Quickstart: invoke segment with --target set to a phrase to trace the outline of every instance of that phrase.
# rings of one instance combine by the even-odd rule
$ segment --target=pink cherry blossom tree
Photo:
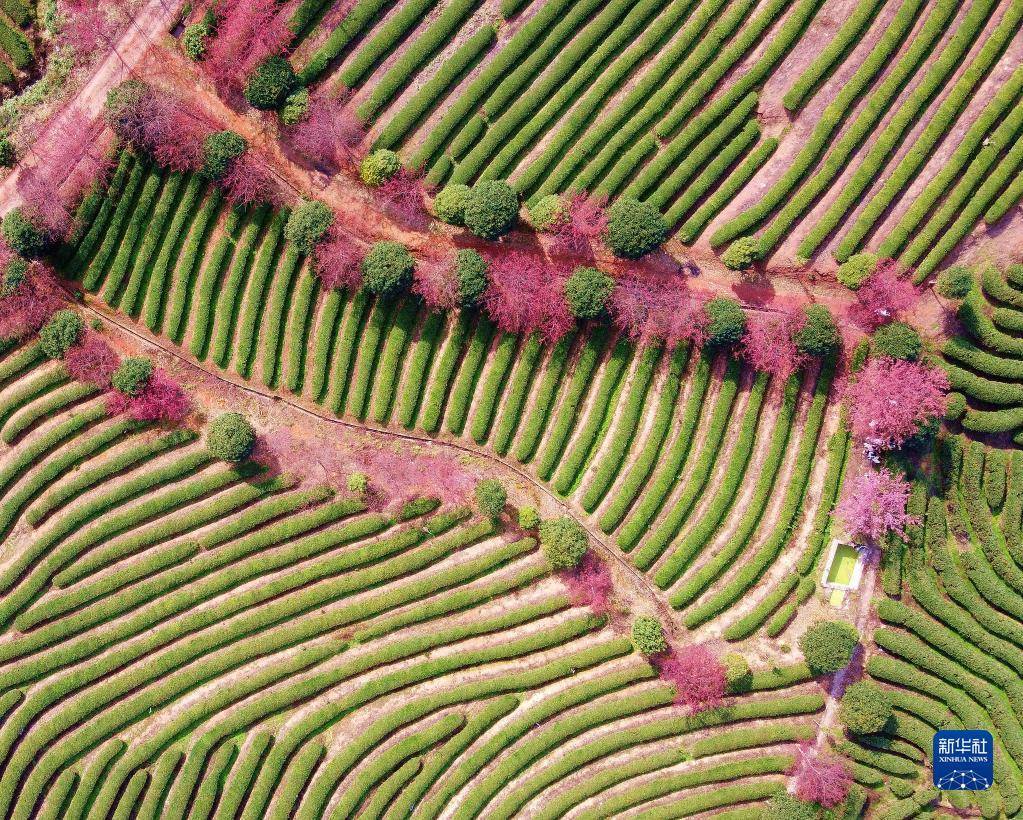
[[[76,54],[83,58],[88,58],[101,49],[111,50],[122,62],[125,62],[116,48],[118,24],[111,12],[117,6],[109,3],[102,3],[97,0],[60,0],[58,7],[62,14],[62,22],[55,38],[56,44],[73,49]]]
[[[675,685],[676,691],[676,702],[684,705],[694,714],[720,705],[725,695],[727,684],[725,668],[705,645],[695,644],[672,650],[665,656],[655,660],[661,678]]]
[[[240,91],[256,66],[268,57],[283,54],[293,36],[288,24],[289,17],[288,6],[281,6],[274,0],[220,0],[215,8],[218,18],[216,34],[210,43],[201,66],[221,90]]]
[[[222,181],[223,188],[228,199],[236,206],[249,206],[266,203],[275,205],[279,199],[279,192],[266,160],[255,149],[250,148],[230,162],[230,166]]]
[[[453,260],[422,259],[417,261],[414,277],[413,291],[422,297],[425,303],[434,310],[450,310],[458,305],[459,288]]]
[[[576,567],[561,573],[562,580],[568,588],[572,604],[579,606],[589,606],[595,615],[605,615],[610,611],[613,592],[613,583],[606,564],[589,549]]]
[[[846,386],[844,393],[848,405],[850,426],[854,436],[870,448],[885,450],[898,449],[930,419],[944,413],[949,383],[947,375],[942,371],[922,363],[880,357],[871,359],[861,371]]]
[[[336,219],[316,246],[313,253],[315,264],[313,268],[327,289],[348,289],[354,291],[360,287],[362,282],[361,263],[363,256],[358,245],[345,231]]]
[[[755,369],[772,375],[780,379],[786,379],[805,363],[806,358],[798,349],[794,340],[796,334],[805,322],[805,315],[801,312],[787,311],[778,314],[756,315],[750,318],[741,345],[741,356]]]
[[[899,318],[900,314],[912,308],[919,297],[919,291],[905,276],[905,272],[900,270],[898,263],[890,259],[880,260],[872,274],[856,292],[856,301],[848,310],[850,319],[866,331],[872,331]]]
[[[407,169],[401,168],[399,172],[379,186],[376,190],[376,194],[384,205],[401,220],[411,225],[418,226],[425,225],[429,218],[425,205],[425,193],[421,179]]]
[[[876,470],[870,469],[857,476],[852,482],[846,485],[843,496],[836,509],[836,513],[851,534],[865,537],[876,542],[891,532],[904,538],[906,526],[919,523],[919,519],[908,514],[907,505],[912,485],[886,468]]]
[[[487,312],[502,331],[525,334],[537,332],[548,342],[555,342],[571,329],[574,323],[563,294],[564,282],[568,275],[567,271],[547,263],[538,255],[516,250],[512,250],[490,259],[489,285],[483,297],[483,304]]]
[[[846,764],[842,759],[825,754],[816,748],[811,742],[807,741],[800,744],[793,766],[787,772],[794,779],[795,795],[801,800],[817,804],[826,808],[833,808],[845,800],[852,783],[852,777]]]
[[[165,371],[158,369],[151,376],[146,386],[138,395],[130,396],[118,391],[112,391],[107,400],[107,413],[111,416],[126,414],[135,421],[164,423],[172,426],[181,424],[191,412],[191,405],[185,391]]]
[[[102,338],[99,334],[91,330],[86,330],[82,335],[80,342],[69,349],[64,358],[65,367],[72,378],[78,381],[92,384],[102,390],[110,389],[112,375],[118,368],[120,360],[117,354]]]
[[[607,198],[602,196],[595,196],[582,192],[572,194],[565,209],[564,217],[555,225],[554,232],[556,243],[570,253],[584,254],[590,251],[607,230],[608,218],[606,210]]]
[[[678,274],[663,278],[635,274],[619,277],[610,300],[609,311],[616,326],[631,338],[644,345],[662,342],[672,349],[685,340],[697,346],[706,342],[709,319],[704,309],[706,298],[690,291],[684,278]]]
[[[50,269],[38,262],[33,262],[29,267],[26,277],[11,293],[0,297],[0,340],[22,339],[39,330],[54,312],[64,306],[65,299],[55,276]]]
[[[302,120],[287,129],[287,137],[296,151],[320,169],[329,170],[356,164],[359,158],[359,148],[365,136],[365,129],[350,105],[351,92],[346,91],[338,96],[321,91],[312,95],[306,115]]]

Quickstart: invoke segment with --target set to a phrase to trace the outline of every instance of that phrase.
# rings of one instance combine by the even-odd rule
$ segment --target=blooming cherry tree
[[[354,164],[358,159],[358,149],[365,135],[365,128],[349,105],[350,92],[336,95],[320,92],[311,97],[306,115],[300,121],[289,128],[287,134],[292,146],[304,157],[318,167],[327,169]]]
[[[249,76],[260,63],[268,57],[282,54],[294,36],[288,25],[288,6],[279,6],[276,0],[222,0],[215,5],[218,18],[215,36],[210,43],[202,63],[203,68],[214,82],[222,89],[237,91],[241,89]]]
[[[919,519],[907,513],[907,505],[911,488],[909,483],[886,468],[876,470],[868,470],[856,477],[852,483],[847,485],[842,499],[835,510],[851,534],[865,537],[873,541],[879,541],[890,532],[905,537],[905,526],[919,523]]]
[[[806,357],[800,353],[794,341],[795,335],[805,322],[805,316],[800,312],[785,312],[777,314],[755,316],[749,321],[741,344],[741,355],[753,368],[781,379],[786,379],[805,363]]]
[[[315,262],[314,270],[327,289],[344,289],[357,290],[361,285],[362,280],[361,265],[363,255],[354,241],[335,220],[328,229],[325,235],[315,247],[313,254]]]
[[[856,301],[849,309],[849,316],[858,325],[869,332],[881,326],[896,320],[900,314],[912,308],[919,297],[919,291],[909,280],[905,278],[894,260],[880,260],[872,274],[856,292]]]
[[[570,198],[563,216],[554,227],[555,241],[568,251],[577,254],[584,254],[592,247],[592,243],[599,241],[608,228],[608,218],[606,210],[607,197],[593,196],[586,193],[575,193]]]
[[[595,615],[604,615],[610,611],[613,585],[610,573],[605,563],[596,556],[593,551],[589,549],[577,566],[562,573],[562,579],[569,590],[569,594],[573,604],[589,606]]]
[[[537,255],[513,249],[489,260],[490,268],[489,285],[483,297],[483,303],[488,313],[502,331],[525,334],[539,332],[547,342],[555,342],[571,329],[574,322],[564,298],[563,287],[568,272],[548,264]]]
[[[664,658],[655,659],[661,678],[674,684],[676,691],[676,702],[685,705],[691,712],[696,713],[720,705],[725,694],[727,684],[725,668],[705,645],[697,644],[671,650]]]
[[[52,271],[37,261],[30,265],[26,278],[11,293],[0,297],[0,340],[21,339],[39,330],[54,312],[64,306],[65,300],[59,285]]]
[[[134,421],[156,422],[174,425],[182,423],[191,411],[191,405],[183,389],[163,370],[156,370],[149,379],[147,384],[137,395],[129,396],[118,391],[112,391],[107,401],[107,414],[113,416],[125,413]]]
[[[616,326],[631,338],[644,345],[662,342],[672,349],[684,340],[698,346],[706,342],[709,319],[704,309],[706,298],[689,291],[685,280],[680,274],[663,279],[639,275],[628,275],[618,279],[609,304],[609,311]]]
[[[844,761],[836,757],[825,755],[810,742],[803,742],[799,747],[794,764],[787,772],[794,780],[794,789],[796,797],[806,802],[815,803],[826,808],[833,808],[845,800],[852,783],[852,777]]]
[[[422,297],[427,305],[434,310],[450,310],[458,305],[459,287],[453,262],[430,259],[424,259],[417,262],[414,277],[413,291]]]
[[[103,390],[110,389],[111,379],[120,362],[118,355],[96,332],[87,329],[83,334],[80,342],[69,349],[64,358],[64,364],[70,376],[77,381],[89,383]]]

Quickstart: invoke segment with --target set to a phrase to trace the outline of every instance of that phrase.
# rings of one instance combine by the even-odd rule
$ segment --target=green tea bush
[[[760,245],[756,237],[746,236],[734,240],[722,255],[721,260],[730,270],[743,271],[750,269],[760,256]]]
[[[334,216],[330,208],[323,202],[316,200],[305,200],[293,210],[286,224],[284,232],[286,238],[297,247],[300,252],[307,255],[311,254],[316,244],[323,236],[333,222]]]
[[[556,194],[549,194],[542,197],[528,208],[530,221],[534,229],[540,232],[550,232],[566,217],[567,211],[560,195]]]
[[[291,92],[285,99],[279,113],[282,124],[286,126],[294,125],[302,121],[307,115],[310,103],[310,97],[308,89],[303,87]]]
[[[867,280],[876,267],[878,259],[877,255],[869,252],[863,252],[852,256],[838,267],[836,277],[840,283],[855,291]]]
[[[32,258],[40,255],[46,250],[48,243],[48,238],[45,232],[37,226],[21,207],[17,207],[4,216],[0,230],[8,245],[17,253],[27,258]]]
[[[129,396],[137,396],[147,385],[153,372],[153,365],[150,359],[142,357],[127,357],[122,360],[120,365],[114,373],[111,380],[113,387],[120,392]]]
[[[806,630],[799,640],[799,645],[807,664],[813,673],[818,675],[834,673],[848,665],[860,637],[853,625],[845,621],[837,620],[818,620]]]
[[[713,299],[706,304],[705,310],[710,319],[707,329],[708,336],[707,343],[711,348],[722,348],[732,346],[740,342],[745,332],[747,320],[741,307],[735,300],[721,297]]]
[[[463,307],[473,307],[478,303],[488,285],[489,264],[477,251],[470,249],[460,249],[456,255],[455,271],[458,284],[458,290],[459,304]]]
[[[230,412],[220,415],[212,421],[206,436],[206,446],[215,457],[231,462],[241,462],[250,455],[256,443],[256,434],[252,425],[242,414]]]
[[[857,735],[879,733],[893,716],[893,703],[887,692],[874,682],[863,680],[854,683],[847,687],[841,700],[840,719],[850,732]]]
[[[570,569],[578,564],[587,550],[588,542],[586,532],[579,524],[569,517],[561,517],[542,521],[539,526],[539,537],[541,549],[549,565],[555,570]]]
[[[200,62],[205,55],[209,38],[211,33],[209,27],[202,21],[187,26],[181,36],[181,43],[182,49],[186,56],[194,62]]]
[[[574,316],[580,319],[595,319],[602,315],[615,285],[614,279],[604,271],[592,267],[578,266],[565,282],[564,293],[569,309]]]
[[[378,149],[366,156],[360,166],[360,177],[364,184],[373,187],[378,187],[396,175],[401,170],[401,164],[398,155],[389,149]]]
[[[539,513],[535,507],[526,505],[519,508],[517,518],[519,528],[526,530],[531,530],[536,528],[540,525],[541,519]]]
[[[232,161],[243,154],[247,148],[247,142],[241,135],[229,130],[223,130],[209,135],[204,142],[204,164],[201,172],[207,179],[214,180],[221,179],[227,172]]]
[[[956,265],[939,272],[936,280],[935,289],[942,296],[952,299],[962,299],[969,293],[975,282],[974,273],[970,267],[962,265]]]
[[[398,242],[384,240],[375,242],[361,263],[364,286],[369,292],[382,297],[393,296],[411,286],[415,263],[413,257],[406,247]]]
[[[476,484],[475,495],[477,506],[482,514],[495,518],[501,515],[507,502],[507,491],[501,482],[496,479],[485,479]]]
[[[648,656],[660,654],[667,651],[668,645],[662,625],[656,618],[648,616],[639,616],[633,621],[631,629],[631,639],[636,651]]]
[[[465,209],[470,190],[469,186],[462,184],[451,184],[446,186],[437,193],[433,201],[433,214],[439,220],[447,224],[458,226],[464,225]]]
[[[17,160],[17,155],[16,148],[13,142],[8,137],[0,137],[0,167],[13,167]]]
[[[840,337],[837,325],[829,309],[823,305],[812,304],[805,306],[803,311],[805,319],[803,326],[796,331],[793,339],[799,352],[807,355],[819,357],[829,356],[837,350],[840,343]]]
[[[511,231],[517,222],[519,205],[517,193],[505,182],[498,180],[485,180],[474,184],[466,199],[464,211],[464,223],[466,228],[476,235],[484,239],[495,240]]]
[[[67,309],[56,311],[39,332],[40,346],[45,355],[51,359],[62,359],[69,349],[77,342],[83,328],[82,318],[74,311]]]
[[[737,694],[750,691],[753,683],[753,675],[748,661],[742,655],[731,653],[724,657],[724,663],[726,674],[727,692],[731,694]]]
[[[628,259],[637,259],[651,252],[661,246],[667,237],[668,228],[666,222],[661,214],[654,206],[629,197],[621,197],[608,210],[607,246],[618,256]]]
[[[872,338],[872,347],[875,355],[910,361],[918,360],[922,351],[922,341],[916,330],[906,323],[900,322],[892,322],[877,329]]]
[[[270,110],[279,108],[296,85],[297,78],[289,60],[279,55],[272,55],[259,63],[248,80],[244,91],[245,99],[254,107],[261,110]]]

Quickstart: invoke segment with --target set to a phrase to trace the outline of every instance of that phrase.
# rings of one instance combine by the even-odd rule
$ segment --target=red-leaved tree
[[[516,250],[490,258],[489,284],[483,298],[483,304],[487,312],[502,331],[524,334],[538,332],[547,342],[555,342],[573,327],[574,322],[562,293],[567,272],[547,263],[537,255]]]
[[[644,345],[662,342],[672,349],[684,340],[698,346],[706,342],[709,319],[704,309],[706,298],[689,290],[684,277],[677,275],[661,279],[637,274],[624,276],[618,279],[610,300],[609,311],[616,326],[631,338]]]
[[[33,261],[24,280],[10,293],[0,298],[0,340],[22,339],[39,330],[54,312],[63,307],[65,301],[58,283],[52,271],[40,263]]]
[[[92,384],[103,391],[111,387],[111,379],[120,362],[118,355],[96,332],[86,329],[78,343],[68,350],[64,358],[65,367],[72,378],[78,381]]]
[[[422,225],[426,223],[428,215],[425,206],[423,185],[421,179],[403,167],[400,171],[377,188],[375,193],[386,207],[401,220],[411,225]]]
[[[927,422],[945,411],[949,381],[945,372],[918,362],[898,360],[888,357],[872,358],[846,387],[845,396],[848,403],[850,425],[854,436],[871,449],[891,450],[899,448]]]
[[[555,242],[569,253],[584,254],[591,250],[593,244],[599,241],[608,228],[608,216],[606,211],[607,197],[576,192],[570,197],[563,216],[554,227]]]
[[[279,199],[279,192],[266,160],[254,149],[250,148],[231,161],[229,168],[221,183],[227,198],[236,206],[250,206],[260,204],[276,204]]]
[[[315,247],[313,253],[315,262],[314,269],[326,289],[348,289],[354,291],[360,287],[362,282],[361,263],[363,255],[355,242],[335,220],[328,229],[325,235]]]
[[[61,12],[61,24],[55,38],[56,44],[73,49],[76,54],[83,58],[87,58],[101,49],[108,49],[117,55],[123,63],[120,53],[116,49],[116,37],[118,25],[111,12],[117,5],[96,0],[60,0],[58,7]]]
[[[836,513],[851,534],[865,537],[877,542],[890,532],[905,537],[905,526],[920,523],[918,518],[907,513],[907,505],[911,488],[910,483],[886,468],[875,470],[868,470],[856,477],[851,483],[846,485],[843,496],[836,509]]]
[[[214,8],[218,18],[216,34],[209,45],[201,66],[217,86],[223,90],[239,91],[259,63],[271,56],[283,54],[293,36],[288,24],[289,15],[287,6],[282,7],[274,0],[219,0]]]
[[[833,808],[845,800],[852,782],[851,775],[845,762],[839,758],[823,754],[810,742],[802,742],[799,747],[794,764],[787,772],[794,780],[795,796],[804,801],[818,804],[826,808]]]
[[[897,262],[890,259],[880,260],[872,274],[856,292],[856,302],[850,306],[848,312],[850,319],[866,331],[872,331],[881,326],[896,320],[901,313],[912,308],[919,296],[919,291],[905,276],[905,272],[900,270]]]
[[[324,92],[320,92],[311,96],[309,106],[305,118],[287,129],[288,138],[295,150],[315,166],[325,170],[353,165],[359,160],[359,147],[365,135],[365,128],[349,105],[351,93],[347,92],[337,96]]]
[[[604,615],[610,611],[613,585],[610,573],[605,563],[589,549],[575,568],[565,571],[560,576],[567,587],[573,604],[579,606],[589,606],[595,615]]]
[[[453,262],[433,259],[422,259],[417,261],[414,277],[413,291],[422,297],[425,303],[434,310],[450,310],[458,305],[459,286]]]
[[[798,349],[794,340],[796,334],[805,322],[805,315],[801,311],[764,315],[756,315],[750,318],[741,345],[742,357],[755,369],[785,380],[805,363],[806,358]]]
[[[655,660],[661,678],[675,685],[676,693],[676,702],[685,705],[693,714],[720,705],[726,692],[727,682],[725,668],[705,645],[695,644],[672,650],[665,656]]]
[[[191,411],[191,405],[185,391],[162,370],[157,369],[151,376],[146,386],[138,395],[130,396],[118,391],[112,391],[107,400],[107,412],[110,417],[126,413],[134,421],[155,422],[174,425],[182,423]]]

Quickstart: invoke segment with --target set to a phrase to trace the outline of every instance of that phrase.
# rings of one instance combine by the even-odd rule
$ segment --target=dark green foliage
[[[721,256],[722,261],[730,270],[743,271],[750,269],[760,256],[759,241],[754,237],[748,236],[735,239]]]
[[[47,248],[48,238],[43,230],[36,226],[32,219],[19,207],[9,212],[2,220],[2,230],[3,236],[9,246],[16,252],[24,257],[31,258],[38,256]]]
[[[481,513],[495,519],[500,516],[507,501],[507,492],[502,483],[495,479],[485,479],[476,484],[475,493],[476,503]]]
[[[539,526],[539,537],[541,549],[549,565],[555,570],[569,569],[577,565],[587,550],[587,536],[585,530],[575,521],[567,516],[542,521]]]
[[[506,182],[495,180],[486,180],[477,183],[470,191],[465,201],[464,220],[465,226],[473,233],[482,238],[492,240],[496,239],[512,230],[517,221],[519,204],[517,194]]]
[[[77,341],[84,325],[78,314],[71,310],[65,309],[56,312],[41,329],[39,334],[41,350],[51,359],[61,359]]]
[[[725,347],[737,344],[742,338],[746,328],[746,317],[740,305],[734,300],[726,298],[717,298],[708,302],[705,309],[710,319],[708,327],[708,345],[717,348]]]
[[[8,296],[14,293],[26,279],[28,268],[28,264],[25,259],[15,258],[9,263],[0,280],[0,296]]]
[[[415,265],[414,260],[407,248],[400,243],[392,241],[379,241],[373,245],[362,262],[362,270],[365,288],[370,292],[379,296],[392,296],[410,286]]]
[[[957,265],[943,271],[937,275],[935,288],[940,295],[952,299],[960,299],[965,297],[973,286],[975,280],[972,269],[966,266]]]
[[[279,108],[296,85],[297,79],[290,63],[284,56],[274,55],[262,61],[249,77],[244,94],[249,103],[258,109],[267,110]]]
[[[292,211],[285,227],[285,236],[302,254],[310,254],[332,223],[334,217],[332,212],[326,204],[317,200],[305,200]]]
[[[893,716],[893,706],[891,698],[877,683],[865,680],[854,683],[847,687],[841,700],[840,719],[847,729],[854,734],[873,734],[881,731]]]
[[[614,279],[604,271],[592,267],[578,266],[566,282],[564,291],[567,303],[573,315],[581,319],[595,319],[602,314],[614,288]]]
[[[304,88],[301,88],[289,94],[285,100],[280,110],[280,118],[283,125],[294,125],[301,121],[306,115],[308,111],[310,99],[308,89]]]
[[[111,381],[114,388],[125,395],[136,396],[143,390],[148,383],[153,371],[153,365],[150,359],[142,357],[126,357],[121,363],[113,375]]]
[[[633,622],[631,629],[631,638],[633,645],[638,652],[648,656],[667,652],[668,646],[661,623],[656,618],[648,616],[639,616]]]
[[[438,220],[451,225],[460,226],[464,224],[465,207],[470,191],[469,186],[462,184],[452,184],[446,186],[437,193],[433,202],[433,214]]]
[[[837,350],[840,340],[837,324],[828,308],[822,305],[809,305],[804,308],[805,324],[794,334],[794,341],[799,351],[806,355],[822,357],[829,355]]]
[[[724,661],[726,675],[727,693],[736,694],[747,692],[752,688],[753,676],[749,663],[742,655],[732,653],[725,656]]]
[[[247,149],[247,142],[241,135],[229,130],[224,130],[209,135],[204,141],[204,163],[201,173],[207,178],[213,180],[222,178],[229,169],[230,163]]]
[[[799,638],[799,645],[807,664],[813,673],[817,675],[833,673],[847,666],[860,637],[852,624],[841,620],[818,620]]]
[[[256,435],[253,426],[242,414],[229,412],[220,415],[210,424],[206,439],[207,449],[216,457],[229,462],[240,462],[250,455],[256,443]]]
[[[182,51],[194,62],[199,62],[204,57],[211,32],[205,22],[200,21],[186,27],[181,37]]]
[[[365,184],[372,187],[378,187],[397,174],[401,167],[400,161],[396,153],[387,149],[379,149],[366,156],[360,166],[360,177]]]
[[[489,266],[487,262],[478,252],[471,249],[462,249],[457,252],[456,259],[456,274],[458,282],[459,296],[459,303],[464,307],[470,307],[477,304],[487,287]]]
[[[17,156],[15,147],[12,141],[6,137],[0,137],[0,167],[13,167],[17,160]]]
[[[872,340],[874,354],[878,356],[887,356],[892,358],[910,361],[914,361],[919,358],[922,348],[921,338],[914,328],[904,322],[892,322],[879,328],[874,334]]]
[[[957,392],[953,392],[948,395],[946,409],[944,416],[947,421],[957,421],[963,417],[967,409],[967,402],[965,396],[961,393]]]
[[[606,238],[607,245],[617,256],[629,259],[636,259],[658,248],[667,238],[667,224],[660,212],[653,205],[628,197],[622,197],[615,202],[608,211],[608,226]]]

